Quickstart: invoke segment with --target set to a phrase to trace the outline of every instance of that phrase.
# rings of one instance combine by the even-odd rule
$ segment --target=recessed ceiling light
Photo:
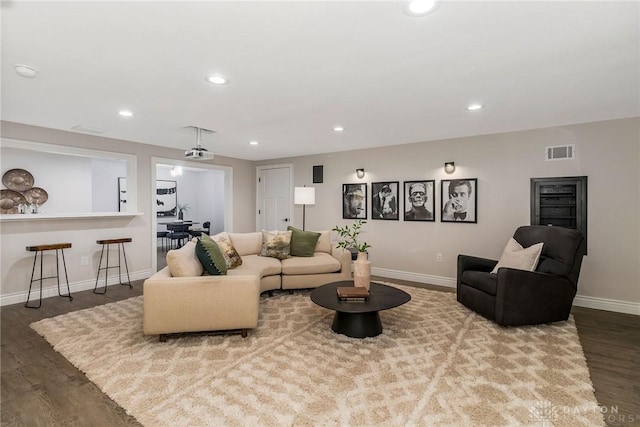
[[[214,84],[219,85],[223,85],[227,83],[227,79],[223,76],[218,74],[213,74],[215,75],[211,75],[207,76],[206,80],[211,83]]]
[[[256,141],[250,141],[249,144],[253,146],[257,146],[258,144],[258,142]]]
[[[341,126],[336,126],[332,129],[336,132],[340,132],[344,131],[344,128]]]
[[[22,64],[16,64],[15,67],[16,72],[21,76],[27,78],[35,78],[37,74],[37,68]]]
[[[467,108],[467,110],[472,111],[474,111],[479,110],[483,108],[483,106],[484,105],[475,103],[476,104],[470,104]]]
[[[413,16],[424,16],[432,12],[436,9],[439,4],[439,0],[413,0],[406,3],[404,10],[406,15]]]
[[[134,113],[128,110],[121,110],[117,113],[121,116],[126,117],[132,117]]]

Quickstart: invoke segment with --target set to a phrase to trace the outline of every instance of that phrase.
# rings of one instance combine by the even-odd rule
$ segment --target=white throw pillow
[[[536,269],[543,247],[543,243],[538,243],[524,249],[513,237],[508,242],[497,264],[491,273],[496,274],[499,268],[504,267],[530,271],[534,271]]]

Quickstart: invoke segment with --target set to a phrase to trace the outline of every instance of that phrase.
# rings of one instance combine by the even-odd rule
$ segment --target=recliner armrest
[[[488,272],[492,271],[495,266],[499,261],[495,260],[460,254],[457,261],[458,271],[458,279],[463,271],[470,270]]]
[[[498,261],[489,259],[466,255],[460,254],[459,253],[457,261],[457,271],[456,286],[458,295],[460,295],[461,278],[464,271],[470,270],[486,272],[490,272],[494,268]]]
[[[553,321],[566,320],[569,314],[576,289],[571,281],[564,277],[545,273],[507,268],[500,268],[497,273],[496,308],[496,323],[503,325],[520,325],[546,323]]]

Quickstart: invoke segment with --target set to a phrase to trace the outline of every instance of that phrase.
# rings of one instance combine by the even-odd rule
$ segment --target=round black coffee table
[[[402,290],[386,285],[375,283],[371,283],[369,300],[363,301],[341,301],[337,295],[337,287],[353,286],[353,281],[341,281],[327,284],[314,289],[310,295],[311,301],[322,307],[336,311],[332,326],[333,331],[350,337],[359,338],[371,337],[379,335],[383,329],[379,311],[394,308],[406,303],[411,300],[411,296]]]

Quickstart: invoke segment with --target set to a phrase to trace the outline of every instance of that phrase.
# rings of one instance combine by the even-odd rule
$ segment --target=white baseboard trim
[[[574,300],[573,306],[596,309],[615,312],[629,314],[640,315],[640,303],[631,302],[601,298],[588,296],[577,295]],[[415,273],[392,270],[388,269],[372,268],[372,275],[393,279],[406,280],[421,283],[436,285],[453,288],[456,288],[456,279],[452,278]]]
[[[624,301],[587,296],[576,295],[573,305],[579,307],[590,308],[608,311],[630,314],[636,315],[640,315],[640,303],[636,303]]]
[[[395,279],[404,280],[427,284],[442,286],[452,288],[456,288],[456,279],[445,277],[400,271],[387,269],[375,268],[371,268],[372,275],[379,276],[391,279]]]
[[[28,287],[28,279],[25,285],[27,288],[24,292],[19,292],[0,296],[0,306],[22,303],[27,301]],[[72,297],[75,292],[95,289],[95,279],[79,282],[69,283]],[[57,284],[52,280],[48,280],[54,282],[53,286],[49,285],[42,290],[42,298],[58,297]],[[144,270],[130,273],[130,277],[131,281],[142,280],[148,278],[153,274],[151,270]],[[35,282],[31,292],[32,296],[30,303],[39,298],[39,284]],[[119,283],[117,275],[108,278],[107,285],[111,286]],[[62,279],[60,287],[62,293],[66,295],[66,285]],[[98,287],[104,286],[104,277],[98,283]],[[123,278],[126,279],[126,272]]]

